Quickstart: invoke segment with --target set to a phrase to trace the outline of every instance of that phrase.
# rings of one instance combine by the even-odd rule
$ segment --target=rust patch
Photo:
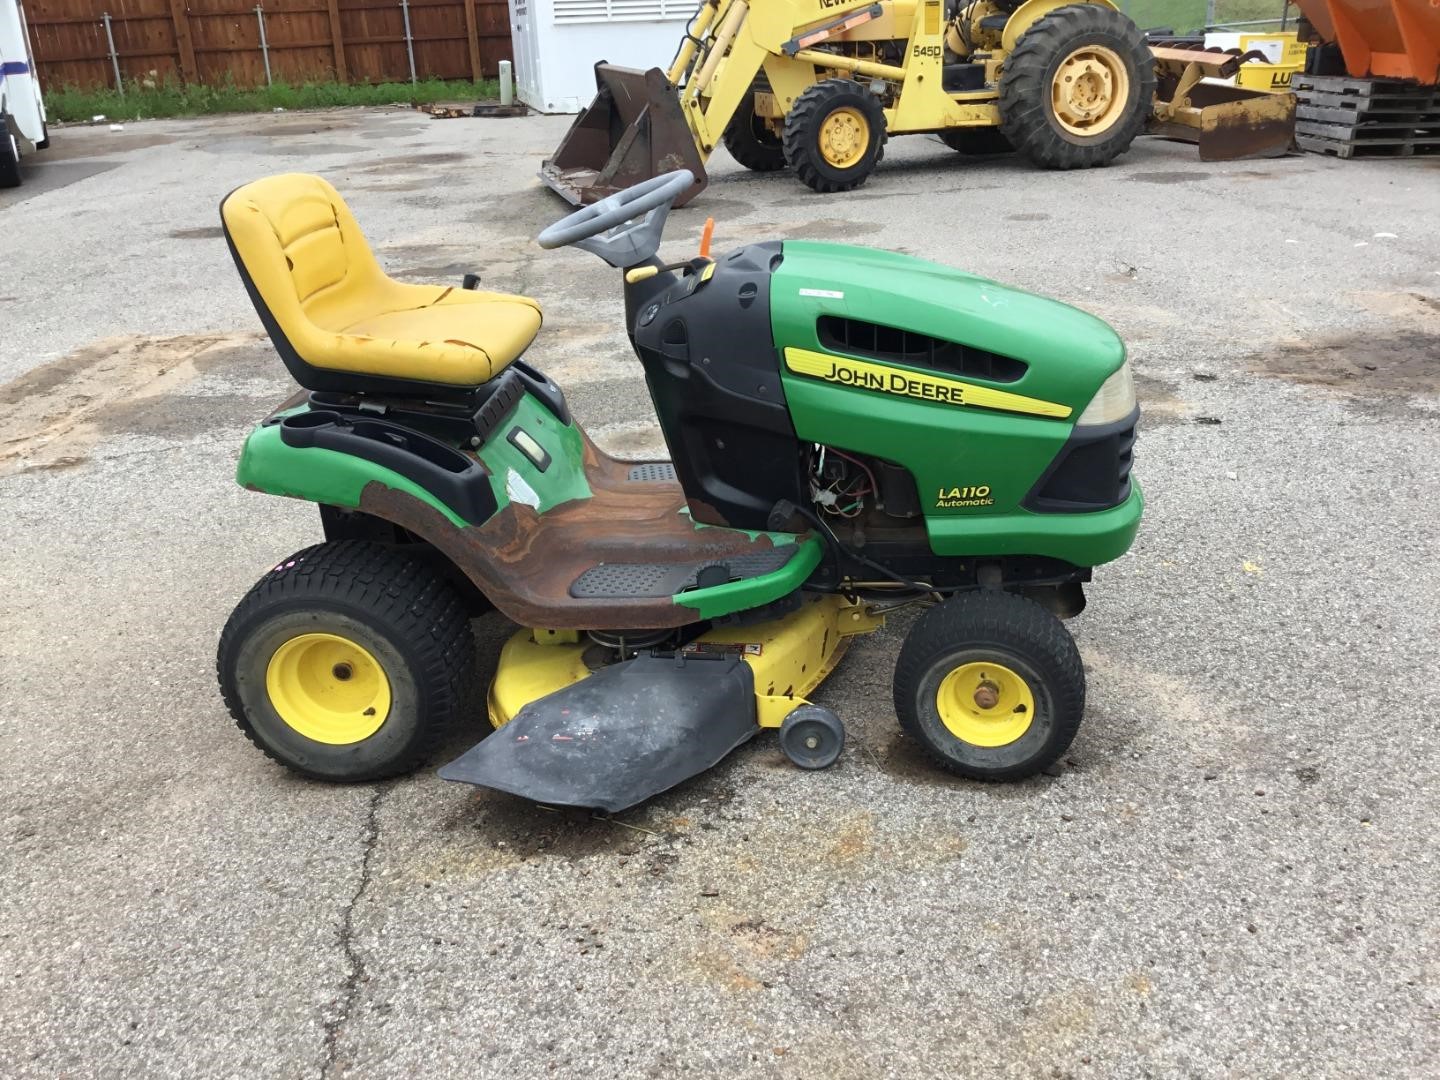
[[[634,483],[628,480],[629,465],[608,456],[585,437],[584,462],[593,497],[562,504],[541,515],[529,506],[511,503],[482,525],[459,528],[430,506],[409,495],[372,482],[362,491],[360,509],[424,537],[462,570],[505,616],[520,625],[560,628],[643,629],[677,627],[696,622],[696,614],[667,597],[578,599],[569,596],[569,585],[585,570],[601,562],[678,564],[770,550],[770,539],[715,529],[697,529],[683,512],[686,498],[677,482]]]

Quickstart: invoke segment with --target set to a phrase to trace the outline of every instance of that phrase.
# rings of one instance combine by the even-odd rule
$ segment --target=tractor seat
[[[433,394],[446,388],[472,388],[491,380],[524,352],[539,331],[542,319],[538,302],[524,297],[444,286],[404,284],[385,276],[346,204],[328,182],[314,175],[285,174],[259,180],[236,189],[221,203],[222,222],[235,262],[265,328],[294,378],[308,390],[360,393]]]

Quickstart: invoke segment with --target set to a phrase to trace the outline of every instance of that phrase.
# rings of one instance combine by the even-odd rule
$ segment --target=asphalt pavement
[[[0,193],[0,1067],[6,1076],[891,1077],[1430,1077],[1440,1056],[1440,932],[1434,838],[1440,830],[1440,160],[1289,158],[1202,165],[1191,147],[1143,139],[1110,169],[1044,174],[1012,159],[965,160],[928,136],[892,140],[881,169],[856,193],[819,197],[784,175],[750,175],[717,152],[709,191],[672,217],[665,255],[693,253],[707,214],[716,217],[716,250],[767,237],[825,238],[908,251],[1063,299],[1110,320],[1130,346],[1145,411],[1135,468],[1150,501],[1134,550],[1096,573],[1087,611],[1071,623],[1089,672],[1087,718],[1059,774],[996,788],[933,771],[897,730],[888,682],[908,617],[859,642],[817,697],[847,722],[847,753],[829,772],[796,771],[765,735],[705,775],[610,821],[557,812],[420,774],[379,785],[327,786],[296,779],[255,752],[226,717],[213,678],[215,639],[230,609],[260,572],[320,535],[314,507],[240,490],[232,473],[244,431],[294,387],[262,336],[219,233],[217,203],[235,185],[277,170],[322,172],[346,195],[387,270],[408,281],[453,281],[475,269],[487,287],[537,296],[547,323],[527,358],[563,383],[579,420],[615,454],[663,452],[637,361],[626,352],[618,276],[583,251],[541,252],[532,237],[565,209],[534,177],[569,118],[441,120],[391,108],[58,129],[19,191]],[[485,668],[510,628],[493,615],[476,624]]]

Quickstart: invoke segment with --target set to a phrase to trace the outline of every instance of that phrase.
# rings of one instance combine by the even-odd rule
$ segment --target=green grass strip
[[[153,84],[147,80],[127,83],[124,95],[113,89],[81,89],[69,86],[45,90],[45,104],[51,122],[85,122],[102,115],[110,122],[158,118],[354,106],[415,105],[446,101],[464,102],[496,98],[499,84],[493,80],[478,82],[431,79],[414,83],[346,84],[335,82],[313,82],[296,85],[279,82],[267,87],[248,89],[231,85],[213,86],[169,82]]]

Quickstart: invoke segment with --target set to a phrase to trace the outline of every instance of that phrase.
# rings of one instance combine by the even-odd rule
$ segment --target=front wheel
[[[800,180],[817,192],[831,193],[851,190],[863,184],[883,156],[886,131],[883,109],[875,96],[865,86],[853,80],[833,78],[812,85],[799,96],[785,120],[783,143],[785,159]]]
[[[1009,782],[1029,777],[1053,764],[1073,742],[1083,713],[1085,694],[1083,665],[1073,640],[1058,618],[1030,600],[1009,593],[984,591],[960,594],[929,610],[914,624],[901,649],[894,677],[894,701],[901,727],[943,768],[973,779]]]
[[[475,648],[468,620],[456,590],[427,564],[381,546],[357,541],[320,544],[296,553],[262,577],[235,609],[221,636],[216,663],[223,700],[241,731],[267,756],[304,776],[331,781],[368,781],[413,770],[436,749],[464,704],[473,674]]]

